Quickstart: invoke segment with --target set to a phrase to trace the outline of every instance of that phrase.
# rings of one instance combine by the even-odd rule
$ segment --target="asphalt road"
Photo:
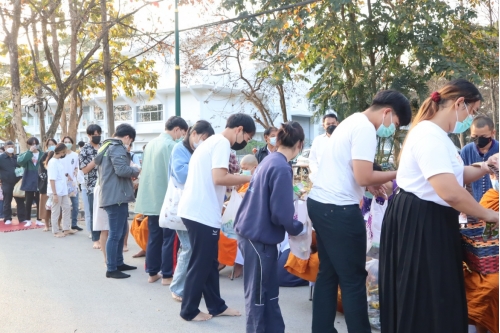
[[[39,229],[0,234],[0,332],[16,333],[31,332],[69,333],[148,332],[196,333],[245,333],[245,317],[231,318],[216,318],[204,323],[186,322],[179,317],[180,304],[171,299],[168,287],[163,287],[159,282],[152,284],[147,283],[147,275],[144,271],[144,258],[133,259],[132,255],[139,250],[132,237],[129,237],[129,252],[125,253],[126,263],[138,266],[138,270],[132,272],[132,277],[124,280],[106,279],[102,252],[92,249],[92,244],[85,231],[58,240],[50,234]],[[299,333],[310,332],[312,302],[309,301],[309,287],[280,288],[280,304],[288,333]],[[227,268],[221,272],[221,293],[227,304],[244,313],[244,303],[243,284],[241,279],[232,281],[226,277],[231,271]],[[347,332],[342,315],[338,315],[336,326],[339,333]],[[200,309],[205,310],[203,301]]]

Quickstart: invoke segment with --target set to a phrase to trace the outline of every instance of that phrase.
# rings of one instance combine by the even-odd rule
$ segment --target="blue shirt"
[[[189,163],[192,155],[189,151],[184,145],[183,142],[179,142],[174,146],[169,163],[168,172],[168,177],[173,177],[177,185],[183,185],[186,183]]]
[[[250,184],[235,218],[235,230],[237,234],[249,240],[271,245],[280,244],[284,239],[285,235],[285,231],[294,236],[298,235],[303,229],[303,224],[293,218],[295,211],[293,199],[293,180],[292,169],[288,163],[285,156],[280,153],[274,153],[268,155],[258,166],[250,182]]]
[[[499,142],[493,139],[492,144],[488,152],[484,155],[480,153],[475,143],[469,143],[462,149],[461,153],[461,157],[463,161],[465,166],[473,164],[473,163],[487,161],[489,157],[499,152]],[[485,176],[471,184],[473,192],[473,195],[476,201],[479,202],[486,191],[487,192],[492,186],[490,177],[487,173]]]

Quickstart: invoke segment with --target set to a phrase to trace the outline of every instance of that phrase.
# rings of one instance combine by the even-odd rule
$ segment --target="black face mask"
[[[63,155],[60,157],[61,159],[66,157],[66,155],[67,154]]]
[[[479,137],[473,138],[473,140],[477,146],[477,147],[481,149],[487,146],[492,140],[492,138],[491,137],[487,137],[481,136]]]
[[[231,149],[237,151],[242,149],[246,147],[247,143],[244,139],[245,138],[243,138],[243,141],[239,143],[237,142],[234,143],[231,147]],[[244,133],[243,131],[243,137],[244,137]]]
[[[92,143],[95,144],[99,144],[101,141],[101,136],[92,136]]]
[[[336,126],[335,125],[331,125],[327,127],[326,132],[329,134],[327,135],[331,135],[336,128]]]

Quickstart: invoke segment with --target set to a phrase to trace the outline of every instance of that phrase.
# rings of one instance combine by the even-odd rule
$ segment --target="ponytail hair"
[[[476,86],[470,82],[464,79],[457,79],[449,82],[439,90],[431,94],[422,104],[412,123],[412,127],[413,127],[422,121],[432,119],[443,105],[449,100],[454,101],[463,96],[465,103],[470,104],[479,101],[483,99],[481,94]]]
[[[280,125],[281,127],[278,132],[277,137],[277,147],[283,146],[290,148],[294,147],[297,141],[304,142],[305,137],[303,129],[299,123],[295,121],[290,121]]]
[[[49,162],[52,157],[56,154],[66,151],[67,149],[66,145],[63,143],[59,143],[53,151],[49,151],[47,157],[44,162],[45,169],[46,168],[47,168]]]

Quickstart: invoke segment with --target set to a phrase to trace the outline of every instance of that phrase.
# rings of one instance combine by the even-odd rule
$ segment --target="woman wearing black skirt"
[[[460,133],[467,130],[480,106],[481,94],[475,86],[466,80],[456,80],[450,82],[439,91],[434,93],[422,104],[404,144],[397,176],[397,182],[401,189],[390,205],[385,215],[382,230],[380,256],[380,292],[382,333],[467,333],[468,322],[462,265],[461,244],[458,221],[459,211],[492,222],[499,222],[498,213],[481,207],[463,187],[464,183],[469,183],[478,179],[488,172],[486,165],[481,168],[465,167],[448,133]]]

